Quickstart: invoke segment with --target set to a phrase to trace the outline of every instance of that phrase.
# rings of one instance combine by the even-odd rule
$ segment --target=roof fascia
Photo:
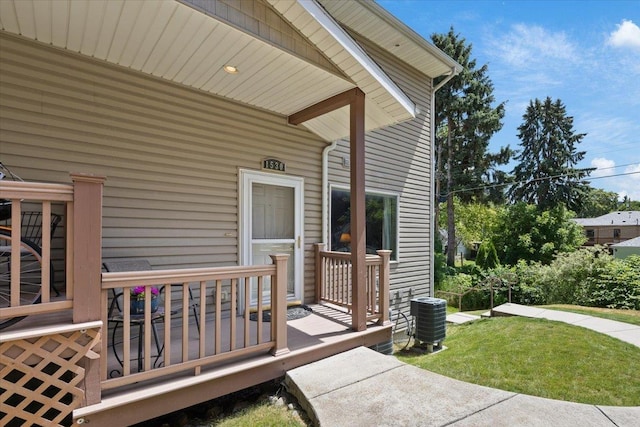
[[[358,1],[359,4],[366,8],[371,12],[394,27],[401,35],[409,39],[447,65],[449,69],[455,69],[454,74],[458,74],[463,70],[463,66],[453,59],[440,49],[426,40],[412,29],[374,1]],[[448,75],[452,73],[450,71],[441,75]]]
[[[367,55],[364,51],[334,19],[314,0],[298,0],[298,2],[305,10],[311,16],[374,78],[378,81],[381,86],[389,93],[414,117],[417,115],[415,105],[404,93],[386,74],[377,64],[374,60]]]

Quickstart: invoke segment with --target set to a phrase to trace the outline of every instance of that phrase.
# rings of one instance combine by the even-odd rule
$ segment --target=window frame
[[[367,189],[366,187],[365,192],[365,201],[367,196],[376,196],[394,198],[395,200],[396,211],[394,228],[395,226],[395,250],[392,250],[390,261],[392,263],[398,263],[400,260],[400,223],[400,193],[391,191]],[[328,247],[330,251],[333,246],[332,237],[334,231],[332,227],[333,220],[332,216],[333,206],[333,191],[336,190],[351,193],[351,187],[337,184],[330,184],[329,189],[329,209],[328,216],[329,226]]]

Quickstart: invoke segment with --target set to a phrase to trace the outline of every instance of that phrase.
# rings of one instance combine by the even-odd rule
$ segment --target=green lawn
[[[487,319],[457,326],[449,326],[444,344],[449,349],[432,355],[404,352],[397,355],[400,360],[431,371],[464,381],[514,392],[555,399],[592,404],[622,406],[640,406],[640,377],[637,370],[640,365],[640,348],[584,328],[547,320],[512,317]]]
[[[295,416],[285,407],[277,407],[268,403],[263,403],[254,405],[239,413],[226,418],[217,423],[210,424],[220,427],[243,427],[248,426],[271,427],[305,427],[306,425],[300,418]]]

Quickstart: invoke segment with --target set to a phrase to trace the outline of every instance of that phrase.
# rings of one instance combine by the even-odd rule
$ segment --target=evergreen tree
[[[494,245],[491,241],[483,241],[478,250],[478,254],[476,258],[476,265],[482,269],[486,270],[494,268],[500,265],[500,264],[496,249]]]
[[[493,85],[487,74],[488,69],[487,64],[477,68],[476,60],[472,58],[472,46],[451,28],[447,34],[432,34],[432,40],[435,45],[463,66],[463,71],[436,92],[436,113],[435,117],[436,149],[436,169],[435,190],[437,195],[446,194],[448,226],[448,248],[452,249],[456,247],[454,208],[453,196],[455,192],[464,201],[487,198],[481,187],[496,177],[504,177],[494,171],[495,165],[508,163],[512,153],[508,147],[495,154],[487,153],[489,141],[492,135],[502,127],[501,121],[504,116],[504,102],[494,107]],[[455,251],[449,250],[447,254],[447,263],[453,266]],[[473,188],[477,190],[463,192],[458,190]]]
[[[588,183],[582,181],[594,169],[578,169],[574,166],[585,157],[585,151],[577,151],[577,146],[587,134],[575,134],[573,127],[573,117],[567,116],[565,105],[559,100],[553,101],[548,97],[542,102],[538,99],[531,101],[523,117],[523,124],[518,127],[521,149],[514,159],[520,162],[512,171],[515,182],[507,193],[512,202],[523,202],[537,205],[540,210],[545,210],[562,203],[571,210],[580,211],[582,200],[589,190]]]

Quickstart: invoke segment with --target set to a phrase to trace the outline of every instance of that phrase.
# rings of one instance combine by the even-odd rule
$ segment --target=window
[[[618,229],[614,229],[613,232],[613,237],[616,238],[620,238],[620,231],[622,230]]]
[[[378,193],[369,193],[365,194],[366,210],[366,250],[368,254],[376,254],[377,250],[384,249],[391,250],[391,260],[397,261],[398,196]],[[331,250],[349,252],[351,239],[350,231],[350,190],[332,188],[331,194]]]
[[[595,233],[593,229],[587,229],[586,232],[586,236],[589,240],[593,240],[595,237]]]

